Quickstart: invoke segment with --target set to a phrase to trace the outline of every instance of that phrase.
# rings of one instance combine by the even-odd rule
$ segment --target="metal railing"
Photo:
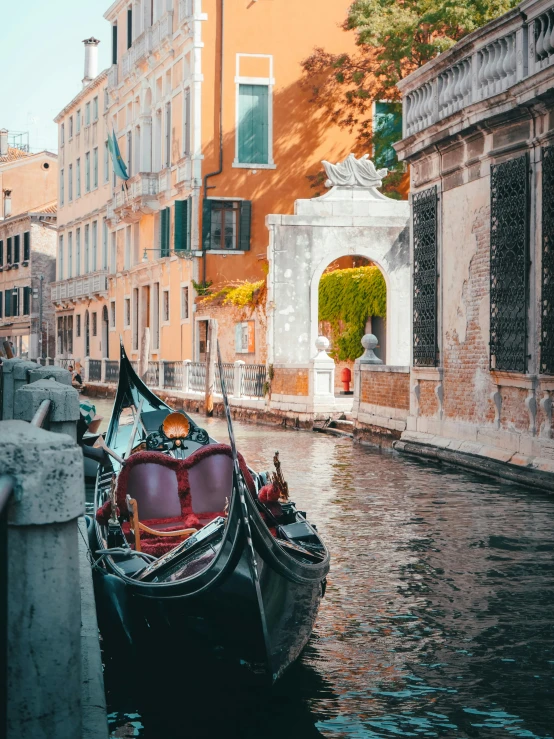
[[[61,358],[54,360],[56,361],[56,365],[65,369],[68,369],[69,366],[74,366],[75,364],[75,360],[67,358]],[[43,361],[46,363],[46,360]]]
[[[184,385],[184,380],[183,361],[166,361],[164,364],[164,388],[183,389]]]
[[[241,389],[240,393],[242,396],[253,397],[263,397],[264,393],[264,385],[266,381],[267,370],[265,365],[246,364],[242,366],[241,381]]]
[[[234,395],[234,376],[235,368],[234,364],[227,363],[223,363],[223,375],[225,384],[225,388],[228,395]],[[221,381],[218,365],[216,363],[215,372],[215,392],[221,394],[222,394]]]
[[[52,401],[49,399],[44,399],[40,404],[31,421],[30,422],[31,425],[37,427],[42,428],[47,417],[51,409],[52,405]]]
[[[205,392],[206,376],[206,364],[198,362],[191,362],[189,366],[189,389],[192,391],[201,392]]]
[[[159,363],[155,361],[149,361],[146,376],[146,384],[147,384],[153,387],[159,387]]]
[[[105,383],[117,383],[119,378],[119,362],[116,360],[105,360]]]
[[[94,381],[101,382],[101,360],[89,359],[88,381]]]

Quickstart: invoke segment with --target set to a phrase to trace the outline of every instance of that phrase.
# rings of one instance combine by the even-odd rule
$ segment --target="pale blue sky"
[[[108,66],[110,25],[102,16],[111,4],[110,0],[21,0],[9,4],[4,0],[0,32],[0,128],[29,132],[29,142],[32,151],[47,149],[57,152],[57,127],[52,120],[69,101],[80,91],[84,74],[84,50],[83,39],[93,36],[101,40],[99,47],[99,72]]]

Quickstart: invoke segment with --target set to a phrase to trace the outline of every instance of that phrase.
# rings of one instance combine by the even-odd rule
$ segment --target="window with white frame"
[[[158,281],[153,284],[152,297],[152,316],[153,330],[152,335],[153,349],[159,349],[160,343],[160,321],[159,317],[160,309],[160,286]]]
[[[75,272],[76,276],[80,276],[81,272],[81,228],[76,228],[75,241],[76,249]]]
[[[241,167],[249,167],[274,168],[273,155],[273,149],[272,92],[274,83],[273,74],[273,57],[269,55],[247,54],[237,54],[236,69],[236,127],[235,160],[232,166]],[[257,68],[266,75],[255,77],[241,75],[241,65],[246,59],[250,60],[255,59]]]
[[[165,157],[164,166],[167,168],[171,166],[171,103],[167,102],[165,106]]]
[[[127,155],[127,171],[130,178],[132,175],[132,132],[128,131],[126,135]]]
[[[89,224],[86,224],[84,230],[84,274],[87,274],[89,272],[90,264],[89,258],[90,240],[90,228]]]
[[[70,116],[68,122],[69,134],[69,138],[70,140],[73,136],[73,116]]]
[[[189,286],[181,286],[181,319],[186,321],[189,317]]]
[[[94,122],[98,120],[99,115],[98,96],[93,97],[92,106],[92,119]]]
[[[89,126],[91,121],[91,103],[87,102],[85,106],[85,126]]]
[[[63,146],[65,142],[65,126],[63,122],[60,127],[60,145]]]
[[[111,300],[113,301],[110,301],[110,328],[115,329],[116,327],[116,305],[115,300]]]
[[[60,206],[64,206],[64,171],[62,168],[60,171]]]
[[[91,271],[94,272],[97,270],[97,255],[98,223],[96,220],[92,222],[92,258]]]
[[[162,298],[162,322],[170,322],[170,309],[169,294],[169,290],[164,290]]]
[[[117,251],[116,253],[117,243],[117,238],[116,233],[114,230],[111,234],[110,262],[110,270],[112,274],[115,274],[117,265],[116,263]]]
[[[107,139],[104,143],[104,183],[109,182],[109,148]]]
[[[98,147],[93,148],[93,189],[98,188]]]
[[[76,134],[79,134],[81,130],[81,111],[79,108],[76,113]]]
[[[80,198],[81,194],[81,161],[79,157],[76,161],[76,183],[75,181],[76,189],[76,198]]]
[[[70,230],[68,233],[68,278],[73,278],[73,234]]]
[[[102,269],[107,270],[108,266],[108,227],[106,217],[104,217],[102,221]]]
[[[190,88],[187,88],[184,93],[183,104],[183,154],[186,156],[190,156],[191,150],[191,101]]]
[[[85,191],[86,193],[90,192],[90,152],[85,153]]]
[[[73,165],[69,163],[68,172],[68,202],[71,202],[73,199]]]
[[[60,280],[64,279],[64,242],[63,235],[59,236],[58,261],[58,279]]]

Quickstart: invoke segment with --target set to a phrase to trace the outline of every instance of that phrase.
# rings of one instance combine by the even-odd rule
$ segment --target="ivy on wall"
[[[372,316],[386,317],[386,283],[380,270],[376,265],[337,270],[323,274],[319,284],[319,321],[328,322],[331,328],[332,354],[337,361],[354,360],[362,354],[361,339],[364,334],[367,319]]]
[[[205,297],[202,302],[218,302],[224,305],[231,305],[238,308],[249,308],[253,310],[260,305],[265,302],[266,286],[266,281],[265,279],[255,282],[243,281],[227,285],[211,293]]]

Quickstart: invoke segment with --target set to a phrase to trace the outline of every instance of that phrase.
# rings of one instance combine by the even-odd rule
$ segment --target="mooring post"
[[[3,365],[3,420],[9,420],[14,418],[14,410],[15,394],[18,389],[29,382],[29,370],[35,370],[41,367],[37,363],[17,358],[4,360]]]
[[[206,356],[206,374],[205,397],[205,416],[213,416],[214,401],[213,398],[215,386],[215,367],[217,351],[218,323],[216,319],[209,319],[208,324],[208,330]]]
[[[39,366],[29,370],[29,383],[33,383],[39,380],[52,379],[61,384],[72,387],[72,377],[70,372],[62,367],[52,366]]]
[[[50,412],[47,417],[45,427],[54,432],[67,434],[76,441],[76,426],[80,413],[78,391],[72,387],[49,379],[47,380],[39,380],[31,384],[19,388],[15,395],[15,409],[14,418],[30,422],[44,400],[51,400]]]
[[[7,739],[80,739],[82,735],[81,690],[81,608],[78,551],[78,517],[84,514],[85,502],[82,452],[71,437],[41,429],[19,420],[0,421],[0,471],[14,480],[14,491],[8,505],[7,565],[8,579],[8,674]]]

